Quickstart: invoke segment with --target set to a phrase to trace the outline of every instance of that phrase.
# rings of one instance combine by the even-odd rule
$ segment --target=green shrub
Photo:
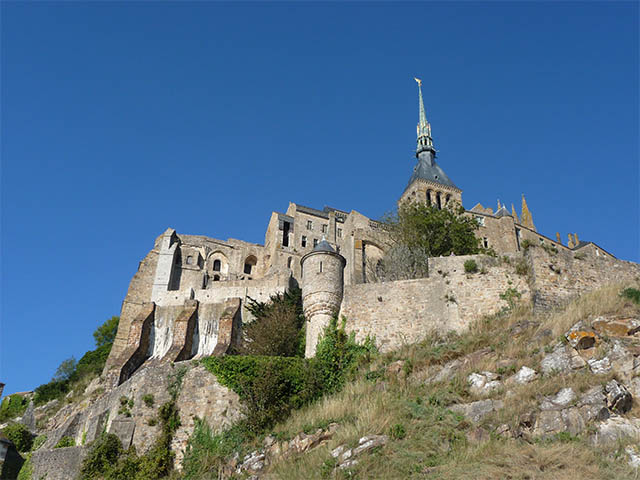
[[[77,363],[74,373],[69,377],[73,381],[78,380],[86,376],[97,376],[101,374],[112,347],[112,343],[104,344],[94,350],[86,352]]]
[[[235,391],[241,397],[247,410],[247,423],[250,429],[257,432],[286,417],[291,409],[300,407],[320,395],[320,388],[311,363],[307,360],[295,357],[245,356],[228,356],[224,357],[210,357],[202,360],[203,364],[221,383]]]
[[[41,385],[35,389],[33,400],[36,406],[42,405],[47,403],[50,401],[64,397],[69,391],[70,380],[58,381],[51,380],[49,383]]]
[[[254,316],[254,320],[243,327],[243,344],[235,348],[234,353],[245,355],[278,356],[295,356],[304,357],[304,345],[305,335],[304,331],[305,319],[302,306],[302,296],[300,288],[295,287],[282,294],[271,295],[269,302],[259,302],[250,298],[246,308]]]
[[[535,247],[535,244],[529,240],[528,239],[524,239],[520,244],[522,249],[526,250],[531,247]]]
[[[346,318],[342,318],[341,327],[337,325],[338,320],[334,316],[325,330],[323,336],[319,339],[316,349],[316,355],[313,360],[315,369],[320,380],[323,393],[332,393],[341,389],[346,379],[353,375],[360,363],[369,361],[372,354],[377,352],[373,338],[367,337],[362,345],[355,342],[355,331],[348,335],[345,330]]]
[[[31,451],[34,451],[41,447],[46,441],[47,440],[47,436],[43,434],[39,435],[34,439]]]
[[[517,300],[521,297],[521,293],[516,290],[517,289],[512,288],[508,288],[507,290],[499,295],[500,298],[508,303],[508,308],[512,309],[515,307]]]
[[[206,476],[207,473],[217,473],[219,468],[231,454],[239,450],[253,438],[253,434],[247,429],[245,424],[241,423],[221,433],[214,434],[206,421],[196,418],[193,432],[188,442],[183,463],[183,473],[185,480],[192,480],[204,478],[213,478],[213,476]]]
[[[55,448],[62,448],[75,446],[75,441],[72,437],[68,436],[63,436],[57,443],[54,447]]]
[[[0,405],[0,422],[4,422],[10,419],[22,416],[26,409],[29,403],[29,399],[19,394],[13,394],[5,397]]]
[[[107,433],[103,433],[99,438],[94,441],[82,464],[80,475],[80,480],[92,480],[103,476],[107,478],[105,474],[113,469],[116,464],[119,457],[123,452],[123,448],[119,439],[115,434]]]
[[[152,407],[154,403],[154,396],[151,394],[146,394],[142,396],[142,400],[144,404],[148,407]]]
[[[396,439],[402,439],[406,437],[406,430],[403,424],[394,424],[390,429],[389,434],[391,438]]]
[[[17,476],[17,480],[32,480],[33,469],[33,465],[31,459],[31,454],[27,454],[25,457],[25,460],[21,467]],[[3,466],[2,474],[6,475],[6,478],[13,478],[10,472],[7,472]]]
[[[627,298],[631,300],[636,304],[640,304],[640,290],[633,288],[627,288],[622,291],[621,294],[624,298]]]
[[[28,452],[31,450],[33,443],[33,436],[29,430],[24,425],[17,423],[13,423],[4,428],[3,432],[6,436],[15,446],[19,452]]]
[[[478,267],[476,262],[474,259],[470,259],[464,262],[464,269],[466,273],[475,273],[478,271]]]
[[[583,252],[579,252],[574,255],[574,259],[580,260],[584,260],[586,258],[586,254]]]

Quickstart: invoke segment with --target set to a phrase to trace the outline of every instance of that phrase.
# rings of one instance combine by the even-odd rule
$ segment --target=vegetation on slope
[[[261,439],[269,432],[278,440],[290,439],[302,432],[311,432],[335,422],[339,427],[329,442],[304,454],[290,456],[268,466],[265,474],[268,479],[350,478],[378,479],[432,478],[437,479],[487,479],[502,478],[525,479],[608,479],[635,478],[624,453],[625,444],[593,447],[585,435],[573,436],[565,432],[543,440],[528,437],[512,438],[491,433],[500,425],[517,423],[523,413],[535,407],[543,396],[556,394],[560,388],[570,387],[579,393],[609,380],[613,375],[596,376],[584,371],[546,376],[531,384],[510,386],[510,395],[499,389],[490,396],[504,401],[504,408],[486,416],[476,425],[450,409],[453,404],[472,402],[480,398],[470,390],[467,378],[470,373],[485,370],[510,374],[525,365],[539,371],[541,359],[570,327],[583,318],[622,312],[640,314],[640,308],[633,302],[634,294],[615,286],[585,295],[565,308],[551,314],[537,315],[514,299],[513,307],[493,317],[480,320],[465,334],[432,335],[426,340],[390,353],[373,357],[370,363],[362,364],[350,381],[291,413],[287,419],[264,430],[261,435],[249,435],[239,426],[215,435],[204,422],[199,422],[192,437],[185,462],[185,479],[215,478],[216,470],[237,452],[240,456],[262,447]],[[386,434],[390,438],[386,445],[358,458],[358,463],[346,469],[338,469],[330,451],[340,445],[356,446],[359,438],[372,434]],[[461,366],[437,382],[434,377],[444,364],[459,359]],[[631,413],[637,416],[638,404]]]

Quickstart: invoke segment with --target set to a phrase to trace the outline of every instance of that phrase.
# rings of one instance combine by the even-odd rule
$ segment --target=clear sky
[[[61,361],[93,348],[93,329],[119,311],[131,277],[157,237],[170,225],[180,233],[262,242],[271,211],[285,211],[290,201],[318,208],[327,205],[377,218],[393,208],[413,169],[418,104],[414,76],[422,77],[427,113],[442,168],[462,190],[465,207],[519,204],[524,192],[538,230],[549,237],[576,231],[582,240],[592,240],[621,259],[639,261],[638,10],[637,2],[355,3],[251,3],[87,2],[2,2],[1,62],[2,180],[2,297],[0,381],[7,383],[5,393],[31,389],[49,380]]]

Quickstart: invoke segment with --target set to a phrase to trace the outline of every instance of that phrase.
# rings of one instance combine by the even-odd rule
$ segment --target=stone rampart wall
[[[432,332],[464,331],[473,320],[498,312],[508,304],[499,296],[512,287],[521,294],[521,301],[530,301],[530,292],[526,277],[516,274],[512,265],[486,256],[461,256],[457,257],[435,258],[430,261],[430,277],[422,279],[345,286],[344,297],[340,314],[347,318],[347,330],[356,332],[356,338],[361,341],[368,335],[375,336],[379,348],[383,351],[393,350],[404,344],[414,343],[424,339]],[[464,270],[464,261],[474,259],[479,267],[479,273],[467,274]]]
[[[603,286],[608,284],[628,282],[640,279],[640,264],[615,259],[603,253],[596,248],[583,248],[579,252],[562,250],[556,251],[550,248],[545,249],[539,246],[527,248],[525,257],[532,269],[533,300],[534,308],[544,310],[560,306],[580,294]]]

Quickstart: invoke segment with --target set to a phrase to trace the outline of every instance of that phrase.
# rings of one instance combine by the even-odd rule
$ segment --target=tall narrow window
[[[322,233],[327,233],[328,229],[328,225],[324,224],[322,226]]]
[[[308,220],[306,226],[306,227],[308,230],[312,230],[313,228],[313,222],[310,220]]]
[[[321,274],[323,270],[323,262],[320,262],[319,266],[319,270]]]
[[[341,238],[342,236],[342,230],[341,228],[337,228],[337,237]]]
[[[307,238],[306,236],[302,236],[301,239],[301,245],[302,247],[306,247],[307,245]]]
[[[315,239],[313,239],[313,243],[314,249],[318,244],[318,239],[313,238]]]
[[[441,195],[438,191],[438,193],[436,193],[437,207],[439,209],[443,208],[442,207],[442,202]]]
[[[221,269],[221,262],[219,259],[215,259],[213,263],[213,271],[215,271],[219,272]]]
[[[290,270],[292,263],[292,257],[289,257],[287,261],[287,268],[289,268]]]
[[[288,247],[289,245],[289,241],[290,223],[288,222],[284,222],[283,229],[283,239],[282,243],[283,247]]]
[[[257,263],[257,260],[255,256],[251,255],[245,260],[244,269],[245,270],[243,270],[245,274],[252,274],[254,268]]]
[[[489,244],[488,243],[488,239],[489,238],[485,237],[483,239],[483,244],[484,248],[488,248]]]

